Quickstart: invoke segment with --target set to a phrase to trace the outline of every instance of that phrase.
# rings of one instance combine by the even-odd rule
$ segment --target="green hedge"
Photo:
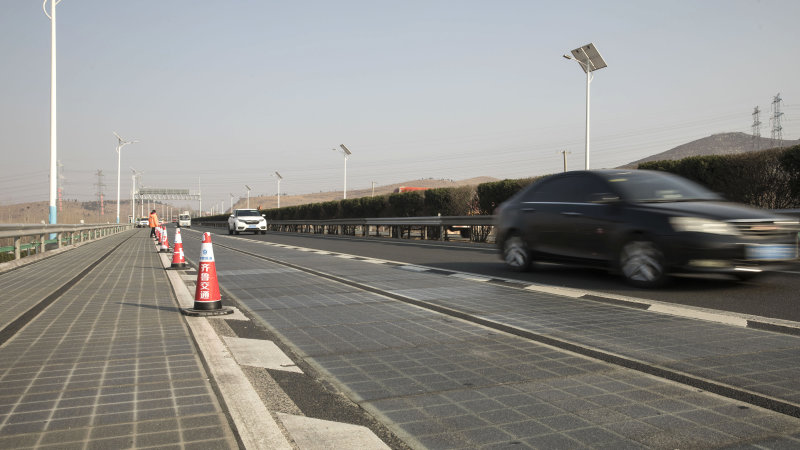
[[[675,161],[657,161],[640,164],[639,169],[667,171],[693,180],[724,196],[730,200],[762,208],[775,209],[791,208],[800,205],[800,145],[785,149],[775,149],[732,155],[723,155],[690,157]]]

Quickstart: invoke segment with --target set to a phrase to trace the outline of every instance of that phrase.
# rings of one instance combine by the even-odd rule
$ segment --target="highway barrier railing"
[[[399,238],[413,238],[439,240],[467,239],[473,242],[494,242],[495,215],[475,215],[473,216],[438,216],[342,219],[322,220],[269,220],[267,226],[270,231],[331,235],[369,236]],[[227,220],[220,220],[218,215],[214,220],[199,218],[193,219],[198,225],[221,228],[228,228]],[[771,212],[800,217],[800,209],[776,209]]]
[[[47,244],[57,244],[57,248],[114,234],[132,228],[133,224],[7,224],[0,224],[0,242],[9,242],[13,245],[0,247],[0,262],[9,259],[12,251],[14,260],[20,259],[24,250],[29,256],[32,252],[37,253],[45,252]]]
[[[312,234],[389,237],[396,238],[408,238],[417,237],[421,239],[442,240],[450,240],[455,236],[475,242],[486,242],[491,240],[493,233],[494,216],[488,215],[477,215],[473,216],[438,216],[416,217],[366,218],[320,220],[269,220],[267,226],[269,231],[290,232]],[[222,228],[227,228],[227,221],[194,219],[199,225]]]

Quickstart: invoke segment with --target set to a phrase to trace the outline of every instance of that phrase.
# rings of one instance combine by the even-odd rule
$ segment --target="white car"
[[[257,209],[235,209],[228,219],[228,230],[229,234],[238,234],[241,232],[249,232],[265,234],[267,227],[267,222],[263,215]]]
[[[181,227],[191,228],[191,218],[190,214],[186,213],[184,213],[179,215],[178,220],[178,226]]]

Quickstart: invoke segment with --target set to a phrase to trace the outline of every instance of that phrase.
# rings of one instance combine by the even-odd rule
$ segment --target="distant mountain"
[[[738,154],[779,147],[787,147],[800,144],[800,140],[776,140],[762,137],[757,140],[751,135],[739,132],[717,134],[690,142],[676,147],[670,150],[635,161],[625,165],[620,168],[636,168],[639,164],[650,161],[669,160],[677,160],[693,156],[719,155]]]

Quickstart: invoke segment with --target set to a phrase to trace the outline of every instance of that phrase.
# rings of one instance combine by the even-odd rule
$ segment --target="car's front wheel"
[[[528,271],[531,267],[531,254],[529,249],[522,237],[517,234],[515,234],[508,237],[503,244],[503,258],[506,265],[509,269],[518,272],[523,272]]]
[[[760,272],[738,272],[734,273],[734,275],[735,279],[736,278],[740,281],[748,281],[760,275]]]
[[[650,288],[663,285],[667,279],[667,275],[665,269],[665,259],[663,254],[659,248],[653,242],[641,239],[634,239],[624,244],[620,252],[619,261],[619,267],[627,282],[638,287]]]

